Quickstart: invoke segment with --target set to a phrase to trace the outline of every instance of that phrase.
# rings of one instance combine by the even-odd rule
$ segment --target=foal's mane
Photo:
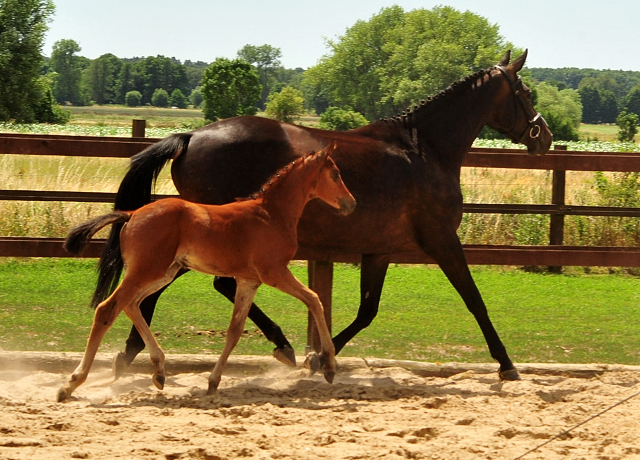
[[[385,122],[406,123],[411,120],[417,115],[423,113],[434,106],[441,101],[454,95],[473,88],[476,83],[487,75],[489,76],[494,67],[480,70],[473,74],[467,76],[453,83],[449,87],[434,95],[429,97],[425,100],[422,100],[420,104],[406,109],[400,114],[389,118],[383,118],[378,122]]]
[[[271,188],[293,170],[303,164],[306,158],[317,155],[321,150],[317,151],[311,151],[297,158],[280,169],[274,174],[262,185],[258,191],[244,198],[236,198],[236,201],[249,201],[257,199],[263,196],[265,192]]]

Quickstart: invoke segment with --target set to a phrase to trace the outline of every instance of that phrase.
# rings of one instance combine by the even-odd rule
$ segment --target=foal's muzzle
[[[340,208],[339,210],[339,214],[345,216],[351,214],[354,210],[356,206],[356,200],[352,197],[348,197],[350,198],[344,197],[346,198],[341,198],[339,201]]]

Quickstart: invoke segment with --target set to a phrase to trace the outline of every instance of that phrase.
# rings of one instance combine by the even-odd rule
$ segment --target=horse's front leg
[[[362,330],[369,326],[377,314],[382,291],[386,274],[389,264],[390,256],[385,254],[366,254],[362,255],[361,266],[361,279],[360,283],[361,297],[361,302],[356,317],[353,322],[332,339],[337,355],[349,341]]]
[[[112,365],[113,374],[116,381],[122,375],[135,358],[145,347],[145,343],[134,324],[131,329],[129,336],[126,341],[125,351],[117,353],[114,357]],[[157,302],[160,296],[169,285],[168,283],[166,286],[146,297],[140,305],[140,311],[146,324],[150,326],[154,313]],[[186,269],[182,269],[177,274],[173,281],[189,271]]]
[[[247,317],[256,324],[256,325],[263,333],[268,340],[277,346],[273,351],[274,357],[279,361],[291,367],[296,367],[296,362],[295,353],[291,345],[284,335],[281,328],[274,322],[254,303],[252,303]],[[214,288],[232,302],[234,302],[236,291],[236,279],[228,277],[215,277],[214,282]]]
[[[474,316],[484,336],[491,355],[500,364],[499,375],[502,380],[519,380],[520,377],[494,327],[489,317],[486,306],[468,268],[462,245],[457,235],[453,233],[435,245],[429,245],[429,254],[432,255],[451,283],[463,299],[468,309]]]
[[[265,283],[299,299],[306,304],[316,323],[322,348],[319,365],[323,367],[323,375],[328,382],[332,383],[336,372],[335,365],[335,348],[324,315],[324,309],[317,294],[307,287],[292,274],[286,266],[283,271],[270,270],[268,279],[262,279]],[[315,371],[314,366],[311,365],[312,371]]]
[[[262,284],[258,281],[246,280],[238,280],[231,322],[227,331],[225,343],[223,350],[212,372],[209,377],[209,381],[207,395],[212,395],[218,388],[223,370],[230,354],[237,344],[243,332],[247,315],[258,288]]]
[[[121,304],[117,299],[117,290],[107,299],[98,305],[95,312],[91,331],[88,340],[84,355],[79,365],[73,372],[68,382],[60,388],[57,394],[57,401],[60,402],[68,399],[76,388],[86,381],[89,372],[100,344],[106,333],[122,310]]]

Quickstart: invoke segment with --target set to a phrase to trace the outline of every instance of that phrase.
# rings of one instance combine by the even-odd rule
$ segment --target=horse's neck
[[[407,123],[408,132],[415,140],[422,150],[459,169],[466,154],[483,127],[488,121],[493,108],[494,95],[497,87],[493,79],[483,77],[476,80],[482,84],[477,84],[470,88],[454,88],[437,99],[426,104],[409,116]]]

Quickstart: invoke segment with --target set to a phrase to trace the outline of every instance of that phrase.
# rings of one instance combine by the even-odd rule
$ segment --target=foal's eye
[[[340,178],[340,175],[338,171],[333,171],[332,174],[332,179],[337,182]]]

